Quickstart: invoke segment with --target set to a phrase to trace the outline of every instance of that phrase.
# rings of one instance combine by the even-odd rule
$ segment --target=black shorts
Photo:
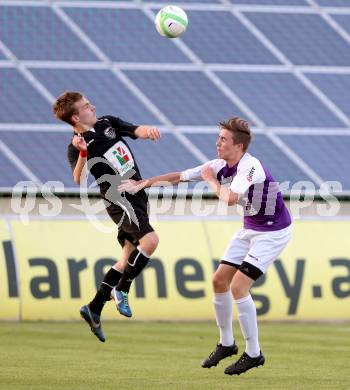
[[[123,247],[125,243],[125,240],[127,240],[135,246],[139,245],[139,240],[148,233],[155,231],[151,225],[150,225],[147,207],[148,206],[147,202],[145,203],[132,204],[134,211],[138,221],[138,224],[130,220],[126,212],[122,209],[114,204],[110,204],[106,209],[108,213],[111,218],[118,226],[118,240],[121,246]]]

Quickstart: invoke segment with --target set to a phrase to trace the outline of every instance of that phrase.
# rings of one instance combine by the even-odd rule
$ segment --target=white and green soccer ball
[[[186,14],[184,10],[177,6],[169,5],[160,10],[157,14],[155,20],[155,25],[157,30],[160,35],[170,38],[174,38],[178,37],[183,34],[186,30],[188,25],[188,19]]]

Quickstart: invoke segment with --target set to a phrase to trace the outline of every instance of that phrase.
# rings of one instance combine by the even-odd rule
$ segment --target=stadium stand
[[[252,123],[255,135],[252,152],[267,163],[279,181],[310,180],[318,187],[325,180],[340,180],[344,191],[350,191],[350,178],[343,173],[349,165],[350,129],[350,4],[348,0],[171,0],[185,9],[189,18],[189,28],[182,39],[170,40],[157,35],[153,22],[154,15],[164,3],[152,1],[0,1],[0,186],[3,190],[11,187],[21,180],[32,180],[40,184],[60,180],[68,192],[74,185],[65,156],[71,133],[69,127],[55,120],[51,113],[51,102],[65,90],[81,90],[96,105],[99,115],[114,114],[135,123],[158,125],[165,133],[160,143],[130,141],[139,159],[140,171],[146,176],[193,166],[215,157],[215,142],[219,121],[237,115],[245,117]]]

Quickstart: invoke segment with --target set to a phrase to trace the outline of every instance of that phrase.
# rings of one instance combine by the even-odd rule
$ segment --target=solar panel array
[[[95,104],[99,115],[111,114],[137,124],[158,125],[165,133],[157,145],[149,141],[130,141],[143,175],[148,176],[191,167],[216,157],[215,143],[219,121],[238,115],[252,122],[255,138],[250,151],[268,165],[278,181],[290,181],[291,185],[301,180],[312,181],[317,188],[325,180],[340,181],[344,191],[350,191],[350,176],[347,172],[350,161],[350,2],[346,0],[223,0],[170,1],[186,10],[189,20],[189,29],[181,39],[169,40],[157,34],[153,22],[154,15],[165,3],[150,1],[8,1],[0,1],[0,188],[10,188],[21,180],[32,180],[40,184],[49,181],[62,181],[67,189],[74,187],[65,149],[71,138],[71,128],[52,117],[51,105],[55,98],[65,90],[80,90]]]

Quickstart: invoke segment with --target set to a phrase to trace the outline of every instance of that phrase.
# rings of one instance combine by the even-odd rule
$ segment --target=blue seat
[[[5,131],[0,133],[1,138],[5,143],[26,165],[42,182],[51,181],[60,181],[66,186],[71,187],[75,186],[73,180],[72,173],[67,160],[67,147],[72,137],[72,133],[68,132],[62,132],[52,131],[48,132],[36,131],[23,131],[19,134],[14,132],[9,132]],[[17,142],[19,137],[22,142]]]
[[[85,94],[88,99],[97,107],[97,115],[101,116],[106,114],[118,116],[133,123],[145,123],[156,124],[160,121],[143,105],[141,101],[126,88],[124,84],[118,79],[108,70],[78,70],[66,69],[62,70],[50,69],[31,69],[32,73],[48,88],[51,93],[55,97],[68,90],[78,90]]]
[[[34,87],[21,73],[14,68],[0,68],[0,123],[51,123],[55,121],[51,112],[51,105]]]
[[[126,71],[126,74],[167,117],[176,125],[215,125],[223,118],[229,117],[233,115],[243,115],[239,108],[232,103],[213,83],[200,72],[196,71],[192,72],[174,71]]]
[[[249,12],[244,15],[258,27],[260,31],[264,34],[296,65],[328,65],[347,66],[350,62],[350,52],[348,43],[328,24],[317,14],[262,13],[253,13]]]
[[[203,62],[207,63],[236,64],[280,64],[279,60],[265,47],[261,44],[245,26],[230,12],[194,11],[187,11],[189,22],[188,33],[184,34],[183,40]]]
[[[350,107],[349,103],[350,99],[350,74],[323,74],[311,73],[306,75],[316,86],[338,106],[346,115],[350,117]]]
[[[347,170],[350,165],[350,159],[349,155],[350,145],[350,136],[338,136],[332,135],[324,136],[300,135],[296,137],[292,135],[284,135],[280,137],[293,149],[297,150],[299,154],[306,163],[325,181],[337,181],[341,183],[344,190],[350,190],[350,177]]]
[[[25,174],[18,169],[7,156],[0,152],[0,187],[9,188],[15,186],[18,182],[22,181],[26,181],[30,180],[25,176]],[[0,134],[0,139],[2,138]]]
[[[111,60],[115,61],[132,62],[171,62],[178,63],[189,62],[188,58],[174,45],[159,35],[156,30],[153,21],[149,19],[142,11],[135,9],[106,9],[64,8],[65,12],[71,17]],[[86,23],[87,20],[92,20],[92,23]]]
[[[59,18],[52,11],[49,7],[45,6],[34,7],[14,6],[0,6],[0,36],[5,45],[7,45],[17,58],[24,60],[37,60],[78,61],[97,61],[96,57]]]

